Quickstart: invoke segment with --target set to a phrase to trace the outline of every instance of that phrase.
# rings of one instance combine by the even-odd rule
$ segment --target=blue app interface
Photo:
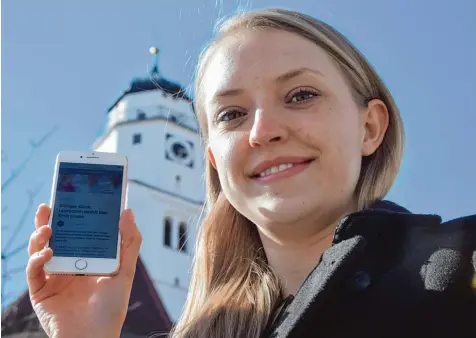
[[[86,164],[61,162],[59,166],[58,179],[52,221],[52,228],[53,232],[50,243],[54,256],[69,257],[106,258],[116,258],[117,250],[118,230],[121,208],[121,197],[124,167],[119,165]]]

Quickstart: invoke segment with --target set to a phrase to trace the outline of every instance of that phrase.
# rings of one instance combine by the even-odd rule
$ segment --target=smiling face
[[[379,144],[369,145],[366,121],[370,115],[366,113],[368,109],[356,103],[351,89],[339,68],[330,56],[314,43],[293,33],[270,29],[255,31],[243,31],[225,38],[210,58],[202,83],[203,106],[206,113],[208,131],[209,157],[218,173],[223,192],[232,205],[242,214],[259,226],[263,227],[307,221],[313,222],[322,217],[337,217],[354,205],[353,195],[360,173],[362,155],[371,154]]]

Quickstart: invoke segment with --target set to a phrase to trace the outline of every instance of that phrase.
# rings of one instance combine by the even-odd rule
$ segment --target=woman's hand
[[[35,218],[36,231],[31,235],[28,251],[30,256],[26,271],[31,302],[43,328],[49,337],[62,338],[89,337],[118,338],[126,315],[142,237],[134,221],[134,216],[131,210],[124,211],[120,219],[121,247],[121,259],[119,271],[116,275],[108,277],[86,276],[52,275],[47,274],[43,269],[44,264],[52,258],[53,253],[51,248],[44,248],[52,233],[51,228],[47,225],[51,209],[46,205],[40,205]]]

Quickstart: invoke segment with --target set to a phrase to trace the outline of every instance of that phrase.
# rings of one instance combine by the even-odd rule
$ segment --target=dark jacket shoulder
[[[476,337],[476,215],[464,217],[445,222],[437,215],[414,214],[394,203],[387,201],[379,201],[366,210],[348,216],[337,228],[332,246],[322,256],[319,263],[306,280],[299,291],[282,312],[269,337],[414,337]]]

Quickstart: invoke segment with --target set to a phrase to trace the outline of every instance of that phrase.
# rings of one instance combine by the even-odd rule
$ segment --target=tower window
[[[134,133],[132,143],[135,144],[140,144],[141,142],[141,134],[139,133],[135,134]]]
[[[139,109],[137,111],[137,119],[140,120],[145,120],[146,118],[146,113]]]
[[[187,246],[186,248],[187,242],[187,227],[185,223],[183,222],[181,222],[179,226],[179,248],[178,246],[179,251],[183,252],[187,252]]]
[[[172,222],[170,218],[166,217],[164,220],[164,246],[169,247],[171,247],[171,240],[172,226]]]

